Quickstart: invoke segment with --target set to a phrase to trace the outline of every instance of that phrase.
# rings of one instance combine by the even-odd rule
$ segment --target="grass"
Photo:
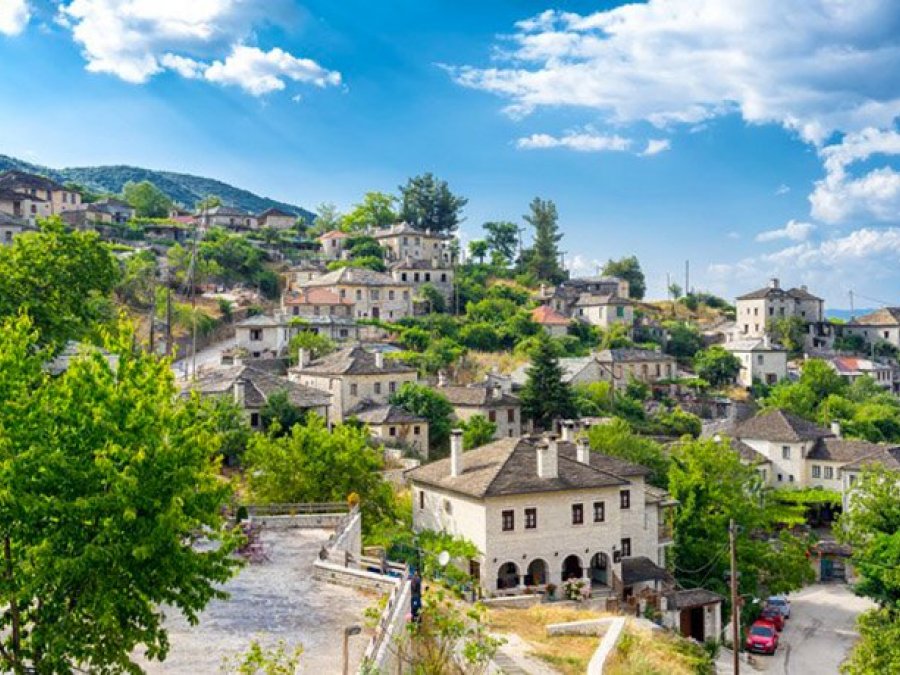
[[[547,636],[546,626],[550,624],[597,618],[605,615],[594,611],[539,605],[528,609],[491,609],[487,617],[492,633],[515,633],[532,647],[532,655],[544,661],[566,675],[580,675],[585,672],[589,661],[599,644],[599,636]]]
[[[678,675],[713,674],[714,668],[711,660],[704,648],[672,633],[661,631],[655,631],[629,623],[614,652],[605,664],[604,673],[611,675]]]

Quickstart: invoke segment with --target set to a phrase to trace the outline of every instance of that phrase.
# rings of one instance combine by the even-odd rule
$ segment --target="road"
[[[860,613],[875,606],[869,600],[855,596],[847,585],[834,583],[813,585],[790,595],[792,613],[781,635],[778,652],[773,656],[753,655],[754,665],[757,671],[793,675],[823,675],[838,674],[839,667],[858,638],[855,622]]]
[[[213,344],[204,349],[198,350],[196,361],[198,372],[206,367],[211,367],[219,364],[222,350],[229,349],[236,345],[236,338],[230,338]],[[172,368],[177,378],[183,378],[191,369],[193,360],[190,356],[174,361]]]

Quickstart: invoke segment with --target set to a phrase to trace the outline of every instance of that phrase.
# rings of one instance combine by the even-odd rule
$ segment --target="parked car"
[[[774,624],[779,632],[784,629],[785,621],[784,616],[779,608],[767,605],[762,611],[759,618],[770,622]]]
[[[790,619],[791,607],[789,600],[783,595],[771,596],[767,599],[766,604],[767,607],[771,606],[777,608],[782,614],[785,620]]]
[[[766,654],[774,654],[778,646],[779,637],[777,629],[774,624],[766,620],[761,619],[756,621],[751,625],[746,638],[745,647],[747,651],[756,652],[760,652]]]

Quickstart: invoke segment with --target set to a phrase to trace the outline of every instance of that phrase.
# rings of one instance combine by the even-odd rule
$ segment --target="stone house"
[[[615,389],[625,389],[631,378],[650,385],[677,377],[677,360],[670,355],[657,351],[633,348],[617,348],[598,351],[594,357],[601,369],[600,379],[610,382]]]
[[[896,393],[900,385],[897,368],[889,364],[870,359],[853,356],[837,356],[826,359],[827,363],[844,379],[851,383],[864,376],[870,377],[880,386],[891,392]]]
[[[576,277],[562,282],[555,287],[549,288],[545,286],[541,287],[540,298],[542,302],[546,302],[556,311],[566,316],[572,316],[578,299],[584,294],[595,295],[615,295],[621,298],[630,298],[630,289],[627,280],[616,277]]]
[[[448,399],[453,407],[455,419],[465,422],[477,415],[481,415],[496,425],[495,439],[518,436],[522,434],[521,400],[501,385],[486,382],[467,386],[453,386],[439,385],[436,390]]]
[[[35,227],[38,219],[46,218],[52,215],[50,202],[33,195],[19,193],[13,190],[0,187],[0,213]]]
[[[450,245],[452,239],[450,235],[415,228],[407,223],[398,223],[388,228],[376,230],[370,234],[385,250],[386,261],[403,261],[410,260],[416,262],[421,261],[431,263],[436,259],[439,265],[449,265],[453,263]]]
[[[353,319],[348,317],[328,314],[301,316],[294,316],[279,312],[272,315],[255,315],[235,324],[236,347],[245,350],[251,358],[268,358],[281,356],[285,353],[292,338],[302,331],[315,332],[336,341],[356,340],[359,335],[358,327]]]
[[[0,211],[0,245],[8,245],[12,244],[14,237],[23,232],[36,229],[35,226],[30,225],[27,221],[10,215]]]
[[[127,223],[135,217],[136,211],[130,204],[115,198],[105,198],[92,203],[82,204],[79,208],[66,211],[62,216],[63,220],[72,226],[81,227],[86,225],[119,224]]]
[[[575,304],[572,315],[577,319],[606,330],[615,325],[624,325],[630,335],[634,320],[634,306],[631,301],[614,294],[599,294],[585,293],[580,296]]]
[[[293,228],[297,222],[297,215],[290,213],[278,208],[271,207],[258,214],[256,217],[259,228],[268,228],[280,230],[285,230]]]
[[[579,579],[591,585],[594,593],[622,597],[665,578],[664,548],[672,540],[660,524],[668,521],[665,512],[673,503],[655,491],[648,493],[645,481],[648,469],[591,451],[585,439],[574,440],[570,435],[566,438],[528,436],[501,439],[467,452],[462,452],[461,431],[455,430],[451,437],[451,456],[406,472],[412,490],[414,531],[429,529],[464,537],[474,543],[481,554],[468,562],[468,572],[477,579],[486,594],[522,593],[526,588],[544,589],[548,583],[558,586],[566,579]]]
[[[317,240],[320,244],[323,258],[327,260],[337,260],[342,259],[346,241],[349,237],[348,233],[338,230],[331,230],[319,236]]]
[[[452,264],[437,257],[430,261],[416,260],[409,257],[389,265],[390,273],[394,280],[403,284],[411,284],[416,288],[420,288],[424,284],[431,284],[443,297],[448,306],[452,305],[454,282],[454,272]]]
[[[201,210],[193,214],[197,224],[204,228],[219,227],[236,230],[248,230],[257,229],[258,223],[256,216],[242,209],[223,205]]]
[[[342,299],[351,301],[354,305],[355,315],[358,319],[365,318],[380,319],[392,321],[412,315],[412,288],[410,284],[397,281],[389,275],[364,268],[343,267],[301,284],[299,289],[325,288],[330,290]]]
[[[561,337],[567,335],[572,320],[555,310],[552,306],[546,304],[538,307],[531,311],[531,316],[532,320],[543,328],[551,337]]]
[[[844,335],[858,335],[863,337],[868,343],[873,344],[884,341],[900,350],[900,307],[884,307],[866,315],[852,319],[841,328]]]
[[[354,315],[354,302],[346,297],[341,297],[336,293],[326,288],[312,287],[302,287],[297,290],[287,290],[282,294],[281,303],[282,312],[290,317],[334,316],[352,319]]]
[[[328,421],[331,397],[328,393],[287,379],[248,365],[237,365],[200,372],[197,380],[186,383],[182,394],[187,395],[192,391],[197,391],[203,397],[232,397],[235,402],[244,411],[251,428],[258,430],[262,429],[260,415],[272,395],[279,392],[285,393],[290,403],[305,412],[314,412]]]
[[[752,456],[748,451],[742,451],[741,455],[745,462],[757,465],[765,484],[775,488],[797,488],[818,487],[837,491],[841,490],[841,468],[845,465],[882,450],[886,447],[866,441],[841,438],[840,424],[834,423],[831,429],[826,429],[785,411],[775,410],[760,414],[737,425],[732,437],[759,455]]]
[[[662,624],[666,627],[678,632],[686,638],[692,638],[700,643],[719,640],[722,631],[721,614],[724,598],[720,595],[702,588],[671,590],[663,595],[662,612]]]
[[[389,404],[364,404],[350,411],[347,417],[354,418],[365,424],[371,436],[388,447],[399,448],[409,448],[418,453],[422,459],[427,460],[429,455],[429,424],[427,419],[412,414],[397,405]]]
[[[736,329],[738,337],[761,337],[767,333],[769,321],[793,317],[799,319],[806,323],[824,322],[824,300],[809,293],[806,286],[786,290],[781,288],[778,278],[773,278],[768,286],[736,298]]]
[[[784,348],[772,343],[767,335],[757,339],[746,339],[729,341],[721,346],[741,361],[741,367],[737,378],[740,385],[749,388],[756,381],[771,385],[787,377],[787,367],[788,353]]]
[[[897,474],[900,481],[900,446],[883,446],[874,452],[856,459],[842,466],[840,471],[841,477],[842,504],[845,512],[851,507],[853,489],[861,473],[868,467],[878,465]]]
[[[557,359],[563,371],[562,381],[571,385],[588,384],[599,381],[609,376],[604,374],[604,369],[597,360],[595,355],[584,357],[564,357]],[[525,364],[512,372],[511,379],[513,389],[519,389],[524,386],[527,380],[527,374],[530,364]]]
[[[82,202],[80,193],[69,189],[54,180],[38,175],[15,170],[11,170],[0,175],[0,192],[10,191],[28,197],[33,205],[37,205],[41,201],[46,202],[49,209],[49,215],[60,215],[66,211],[79,208]],[[41,218],[41,214],[31,214],[24,216],[35,215]]]
[[[385,358],[382,352],[369,352],[360,345],[353,345],[311,362],[305,354],[300,354],[298,365],[288,370],[289,379],[314,388],[329,392],[332,396],[332,417],[334,422],[342,422],[360,405],[386,404],[391,396],[405,383],[417,381],[417,370],[394,359]]]
[[[324,262],[316,259],[302,258],[294,265],[290,267],[286,274],[286,286],[288,290],[294,290],[304,283],[325,275],[328,271]]]

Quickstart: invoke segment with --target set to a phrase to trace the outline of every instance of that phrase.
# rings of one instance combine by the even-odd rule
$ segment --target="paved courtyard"
[[[224,587],[231,594],[228,600],[211,602],[201,615],[198,626],[190,626],[180,614],[173,612],[167,617],[171,646],[166,662],[141,663],[148,673],[188,673],[194,675],[219,673],[223,658],[242,652],[254,637],[264,644],[273,644],[282,639],[291,646],[303,645],[302,672],[323,675],[340,672],[342,633],[344,626],[363,623],[363,610],[376,601],[376,595],[312,580],[312,565],[330,530],[265,530],[261,537],[271,561],[247,566]],[[352,673],[360,662],[369,639],[368,630],[361,635],[350,638],[350,662]]]

